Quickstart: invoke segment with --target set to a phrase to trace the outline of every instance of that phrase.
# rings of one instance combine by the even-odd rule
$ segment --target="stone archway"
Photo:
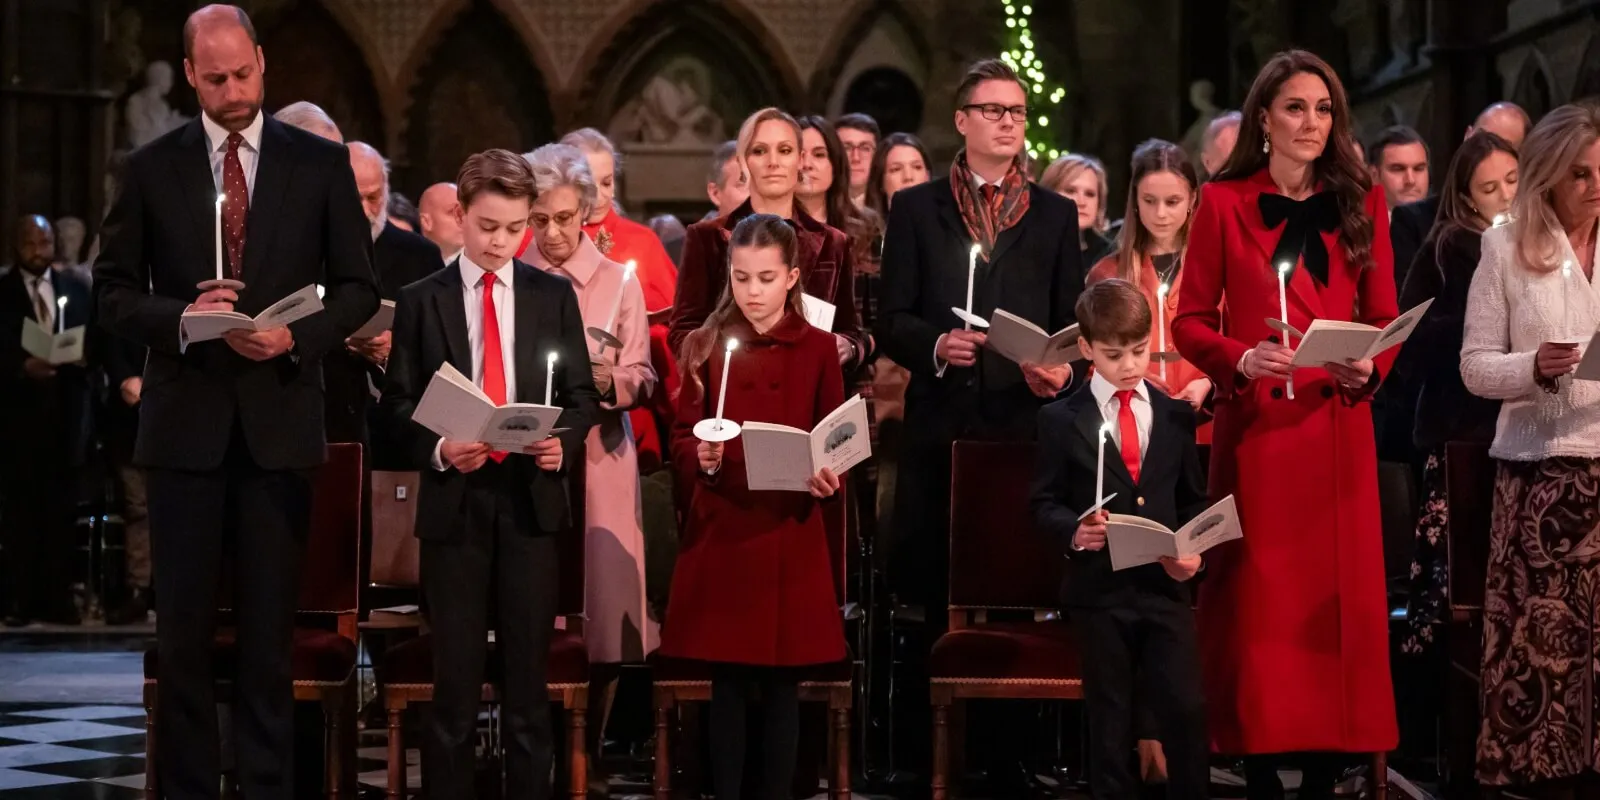
[[[268,64],[265,86],[265,107],[271,111],[296,101],[309,101],[323,108],[339,126],[346,139],[366,141],[382,148],[385,141],[384,119],[373,74],[355,41],[322,4],[313,0],[301,0],[292,7],[273,13],[264,23],[260,39]]]
[[[1547,64],[1538,52],[1530,51],[1524,60],[1519,72],[1510,98],[1525,110],[1533,120],[1537,121],[1554,106],[1554,84]]]

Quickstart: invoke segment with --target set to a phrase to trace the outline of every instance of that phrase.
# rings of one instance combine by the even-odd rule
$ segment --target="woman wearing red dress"
[[[1245,538],[1207,554],[1208,573],[1198,601],[1203,669],[1214,750],[1246,757],[1249,798],[1282,797],[1275,769],[1285,753],[1299,754],[1306,770],[1300,798],[1329,798],[1346,754],[1392,750],[1398,737],[1389,667],[1387,617],[1374,436],[1368,401],[1395,356],[1393,349],[1370,361],[1293,369],[1293,349],[1270,324],[1286,305],[1289,326],[1304,332],[1316,318],[1384,325],[1397,316],[1386,206],[1354,151],[1346,94],[1330,66],[1309,52],[1289,51],[1269,60],[1246,98],[1238,145],[1217,178],[1203,187],[1186,254],[1185,283],[1172,333],[1181,354],[1209,375],[1215,386],[1211,494],[1236,497]],[[1280,302],[1277,266],[1288,265],[1286,298]]]
[[[808,480],[810,493],[749,490],[742,438],[717,445],[698,440],[692,431],[696,421],[716,416],[718,386],[726,388],[724,417],[739,422],[756,420],[810,430],[844,401],[834,336],[807,324],[800,299],[799,238],[789,221],[772,214],[748,215],[732,230],[726,289],[705,322],[685,339],[679,355],[684,374],[672,439],[672,464],[688,505],[661,646],[664,656],[710,662],[713,674],[710,727],[715,795],[721,800],[789,797],[796,759],[799,727],[798,668],[840,661],[846,653],[822,506],[839,488],[839,479],[825,468]],[[758,695],[763,706],[763,791],[741,793],[748,703]],[[723,359],[723,343],[730,337],[741,343],[728,362]],[[723,383],[725,362],[731,378]]]

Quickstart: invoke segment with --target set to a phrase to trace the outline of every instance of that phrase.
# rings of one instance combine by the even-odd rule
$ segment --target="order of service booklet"
[[[466,442],[484,442],[497,450],[520,451],[546,438],[557,431],[554,427],[563,409],[559,407],[522,403],[494,404],[484,392],[450,363],[446,362],[435,372],[412,415],[413,420],[447,440]]]
[[[1398,317],[1382,329],[1360,323],[1320,319],[1314,320],[1296,347],[1292,364],[1297,367],[1316,367],[1331,363],[1366,360],[1404,342],[1414,330],[1432,303],[1431,298]]]
[[[76,326],[54,335],[31,319],[24,319],[21,331],[21,346],[25,352],[54,366],[82,361],[85,335],[86,330],[85,326]]]
[[[826,467],[838,476],[871,455],[866,405],[858,394],[844,403],[817,424],[812,431],[761,422],[745,422],[742,427],[748,489],[755,490],[808,491],[807,480]]]
[[[188,342],[193,343],[221,338],[226,333],[233,330],[262,331],[284,326],[324,310],[315,285],[308,286],[278,301],[253,318],[235,311],[190,311],[183,313],[181,323]]]
[[[1075,324],[1051,335],[1033,323],[1002,309],[995,309],[987,334],[987,346],[1016,363],[1031,363],[1041,366],[1056,366],[1077,360],[1082,356],[1078,346],[1079,326]]]
[[[819,298],[808,294],[802,294],[802,301],[803,310],[808,323],[823,331],[832,332],[833,324],[837,309],[835,305]]]
[[[1178,558],[1200,554],[1221,543],[1242,538],[1234,497],[1230,494],[1200,514],[1176,532],[1152,520],[1131,515],[1109,514],[1106,538],[1114,571],[1158,562],[1161,557]]]
[[[379,309],[372,318],[349,337],[353,339],[369,339],[377,336],[389,330],[393,327],[396,310],[395,300],[381,300]]]

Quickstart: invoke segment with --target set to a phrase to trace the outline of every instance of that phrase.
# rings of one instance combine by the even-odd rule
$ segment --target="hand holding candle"
[[[974,242],[969,251],[969,265],[965,304],[964,308],[952,307],[952,311],[964,324],[963,330],[970,331],[975,326],[983,328],[987,328],[989,324],[984,318],[976,316],[973,312],[975,274],[977,266],[977,261],[982,252],[982,246]]]
[[[553,405],[553,374],[554,366],[558,358],[558,353],[552,350],[547,357],[547,374],[545,398],[544,405],[549,406]]]

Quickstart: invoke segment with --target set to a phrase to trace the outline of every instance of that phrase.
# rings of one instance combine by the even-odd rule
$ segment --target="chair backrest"
[[[1447,531],[1448,594],[1451,611],[1471,614],[1482,611],[1486,584],[1490,545],[1490,532],[1494,492],[1495,467],[1486,444],[1451,442],[1446,445],[1445,468],[1446,501],[1449,509]]]
[[[420,586],[419,565],[419,544],[414,534],[415,530],[417,495],[420,479],[418,472],[374,471],[371,476],[371,493],[372,544],[369,569],[370,585],[388,588],[414,588]]]
[[[1064,560],[1056,543],[1035,530],[1029,505],[1029,494],[1035,459],[1035,444],[1028,442],[992,442],[956,441],[953,446],[950,527],[950,559],[949,592],[951,609],[1005,609],[1034,610],[1058,608]]]

